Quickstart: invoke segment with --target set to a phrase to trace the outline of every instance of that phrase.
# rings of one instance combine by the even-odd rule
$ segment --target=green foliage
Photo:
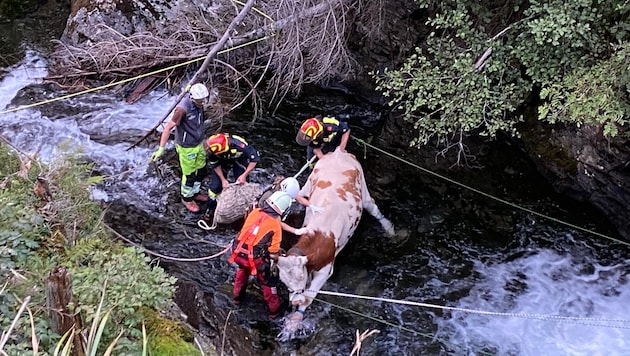
[[[151,355],[160,356],[196,356],[201,355],[201,352],[192,345],[192,344],[172,336],[157,335],[149,339],[149,349]]]
[[[202,354],[190,343],[194,337],[192,332],[178,322],[161,317],[156,311],[148,308],[141,308],[146,321],[149,345],[148,346],[149,354],[153,356],[196,356]]]
[[[532,18],[523,24],[521,34],[515,38],[515,46],[514,53],[516,57],[525,66],[527,75],[536,83],[545,86],[556,82],[576,69],[590,66],[609,55],[610,51],[611,36],[610,29],[619,24],[618,16],[621,0],[612,0],[595,2],[591,0],[579,0],[568,2],[560,0],[530,1],[530,5],[523,14]]]
[[[622,95],[630,91],[630,44],[625,44],[613,57],[599,62],[591,68],[581,68],[563,78],[562,82],[553,84],[542,89],[540,95],[545,102],[539,109],[539,119],[553,123],[566,120],[578,126],[588,124],[601,126],[605,137],[614,137],[618,135],[620,128],[626,124],[630,114],[630,104]]]
[[[430,34],[423,45],[417,48],[399,68],[372,73],[379,89],[390,100],[389,104],[400,111],[405,119],[413,123],[417,134],[410,144],[418,146],[434,141],[448,148],[456,141],[459,150],[466,135],[475,134],[491,137],[501,132],[518,136],[519,108],[540,90],[544,101],[540,117],[550,121],[577,124],[600,124],[607,136],[613,137],[628,120],[627,75],[628,71],[627,46],[630,30],[630,5],[627,0],[579,0],[568,2],[561,0],[509,1],[497,7],[493,1],[473,2],[461,0],[440,1],[416,0],[417,4],[431,16],[426,21]]]
[[[414,128],[418,130],[418,135],[410,144],[418,146],[426,144],[433,139],[447,147],[451,141],[450,135],[474,132],[484,136],[494,136],[499,131],[515,133],[515,124],[521,119],[508,115],[515,111],[518,104],[523,101],[532,87],[521,78],[519,68],[510,64],[510,46],[489,44],[484,33],[477,30],[475,26],[483,26],[494,13],[477,6],[474,13],[461,2],[451,1],[442,4],[444,11],[437,14],[427,23],[437,31],[431,33],[426,40],[426,48],[418,48],[398,70],[387,70],[376,77],[377,89],[390,99],[390,105],[402,110],[405,119],[414,123]],[[477,64],[481,56],[492,47],[492,53],[488,59]]]
[[[7,185],[13,189],[4,189],[0,190],[0,276],[7,277],[3,274],[11,269],[17,269],[23,267],[30,255],[34,253],[39,248],[43,238],[49,231],[44,219],[32,206],[28,205],[32,199],[25,191],[28,186],[28,182],[17,175],[14,175],[6,178],[10,180]]]
[[[35,200],[31,191],[33,184],[31,177],[40,173],[33,168],[28,172],[20,158],[5,145],[0,145],[0,225],[0,280],[3,287],[0,296],[0,328],[5,331],[13,321],[24,298],[30,294],[32,305],[42,305],[46,302],[42,281],[55,263],[42,252],[42,246],[51,232],[45,219],[33,204]],[[22,317],[17,320],[15,332],[10,335],[9,341],[3,350],[10,355],[20,355],[32,348],[30,338],[30,323],[27,318]],[[37,310],[34,316],[37,332],[40,337],[40,347],[45,349],[53,346],[57,339],[48,326],[45,315],[41,310]]]
[[[64,156],[51,164],[50,171],[47,175],[48,179],[55,182],[54,198],[52,203],[55,211],[59,212],[56,217],[59,225],[65,227],[73,227],[65,230],[65,235],[69,243],[82,238],[96,236],[105,237],[109,235],[101,229],[100,222],[102,211],[98,203],[90,199],[89,192],[94,181],[98,181],[98,177],[91,177],[93,163],[86,163],[81,160],[81,152],[76,150],[74,146],[67,147],[62,146],[58,149],[63,152]],[[81,227],[76,230],[75,226]]]
[[[13,200],[15,196],[7,190],[0,191],[0,273],[6,278],[5,274],[12,269],[16,269],[23,266],[30,255],[34,253],[38,248],[42,238],[38,226],[41,226],[41,217],[35,215],[33,211],[20,204],[18,200]]]
[[[12,174],[18,171],[20,166],[20,162],[19,157],[4,144],[0,144],[0,177],[4,180],[8,178]]]
[[[73,288],[75,296],[79,303],[75,310],[81,312],[88,320],[92,320],[96,314],[102,284],[107,280],[107,292],[103,307],[112,310],[111,319],[111,327],[106,328],[104,332],[104,340],[110,341],[118,332],[118,328],[123,327],[132,338],[142,338],[140,327],[143,317],[139,310],[140,307],[160,308],[170,301],[174,292],[174,277],[168,277],[160,266],[151,266],[150,259],[137,249],[120,245],[107,240],[91,239],[84,239],[77,242],[76,248],[69,252],[69,260],[76,262],[69,269],[73,278]]]
[[[31,296],[29,307],[32,311],[41,354],[52,353],[61,336],[50,331],[45,303],[46,294],[44,281],[54,266],[65,265],[73,277],[74,311],[80,312],[84,323],[99,319],[98,308],[104,279],[109,280],[103,307],[111,311],[110,320],[104,327],[99,351],[103,352],[116,338],[122,327],[126,331],[112,348],[112,355],[140,354],[142,334],[139,329],[143,316],[139,311],[140,307],[159,308],[170,302],[174,289],[174,280],[140,251],[114,242],[101,224],[101,211],[97,203],[90,200],[88,182],[90,166],[68,157],[43,168],[33,163],[31,169],[4,145],[0,145],[0,249],[0,329],[7,331],[25,297]],[[23,314],[19,319],[3,350],[10,355],[32,354],[31,329],[30,321]],[[33,195],[33,189],[37,175],[43,177],[50,183],[52,201],[43,201]],[[61,235],[62,249],[56,243],[50,243]]]

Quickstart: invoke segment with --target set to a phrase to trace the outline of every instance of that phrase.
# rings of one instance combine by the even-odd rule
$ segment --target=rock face
[[[577,200],[589,202],[604,214],[623,238],[630,239],[630,140],[620,137],[609,141],[604,138],[599,128],[592,126],[546,128],[538,124],[536,130],[523,138],[528,154],[537,165],[540,171],[554,187],[557,191]]]
[[[64,32],[60,40],[67,44],[76,46],[87,41],[95,42],[115,39],[115,33],[125,36],[145,32],[152,32],[158,29],[162,32],[169,26],[176,26],[176,22],[195,13],[200,14],[208,10],[210,5],[203,1],[198,4],[189,1],[175,0],[171,1],[155,0],[136,0],[130,1],[108,0],[71,0],[71,12]]]

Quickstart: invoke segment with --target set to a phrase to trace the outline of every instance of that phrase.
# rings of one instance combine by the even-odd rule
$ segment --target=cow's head
[[[294,305],[298,305],[303,304],[306,300],[304,294],[308,280],[308,273],[306,265],[307,261],[307,256],[280,256],[278,259],[278,267],[280,280],[286,285],[289,292],[289,301]]]

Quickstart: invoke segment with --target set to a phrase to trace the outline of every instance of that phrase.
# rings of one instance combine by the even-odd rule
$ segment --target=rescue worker
[[[246,140],[239,136],[226,133],[219,133],[211,136],[204,142],[204,146],[208,154],[207,159],[210,172],[210,180],[208,192],[209,198],[205,217],[210,217],[217,204],[216,199],[221,192],[229,186],[228,175],[231,170],[232,171],[236,184],[243,184],[249,181],[249,174],[255,167],[260,160],[259,153],[254,147],[248,144]]]
[[[350,135],[350,129],[346,121],[341,121],[334,117],[323,117],[318,116],[310,118],[303,122],[296,137],[296,142],[302,146],[307,146],[307,161],[311,161],[310,160],[314,154],[319,160],[326,154],[332,152],[338,147],[345,152]]]
[[[282,229],[294,234],[299,235],[307,232],[306,228],[296,229],[281,222],[282,217],[287,211],[292,202],[292,198],[287,192],[277,191],[267,198],[261,206],[256,208],[248,215],[238,236],[234,241],[233,252],[227,261],[238,264],[233,289],[234,304],[240,304],[245,296],[249,276],[255,276],[261,285],[264,299],[269,309],[269,317],[275,320],[280,314],[281,303],[278,296],[276,287],[279,280],[277,270],[274,266],[278,259],[282,237]]]
[[[208,173],[206,166],[206,153],[203,146],[204,134],[204,105],[208,100],[210,94],[205,85],[198,83],[191,86],[188,95],[185,95],[177,105],[171,119],[166,125],[160,136],[159,148],[151,155],[152,161],[156,161],[163,155],[165,146],[173,129],[175,129],[175,145],[182,173],[180,192],[184,206],[191,212],[199,212],[200,208],[196,201],[204,202],[208,200],[208,196],[200,191],[201,183]],[[218,94],[215,89],[212,100],[214,100]]]

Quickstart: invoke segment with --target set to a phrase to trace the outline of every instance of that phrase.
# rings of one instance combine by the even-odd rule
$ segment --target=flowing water
[[[234,269],[221,257],[191,262],[156,257],[164,267],[182,281],[181,289],[191,288],[196,298],[179,304],[195,326],[215,340],[220,340],[226,318],[230,318],[228,331],[247,335],[231,345],[235,354],[288,355],[350,355],[357,331],[379,330],[362,342],[361,355],[629,355],[630,319],[629,249],[626,245],[539,217],[535,211],[616,237],[590,208],[554,195],[516,148],[507,145],[489,145],[484,169],[454,169],[452,179],[492,193],[532,211],[525,211],[479,194],[352,141],[348,148],[362,161],[371,194],[399,231],[394,239],[386,238],[375,219],[366,215],[349,244],[337,259],[334,274],[322,290],[343,295],[320,295],[307,312],[303,337],[282,343],[275,339],[282,325],[269,321],[259,292],[250,287],[249,298],[240,309],[230,304]],[[97,92],[7,113],[9,109],[66,94],[40,82],[46,74],[46,63],[36,52],[28,52],[25,60],[7,69],[0,81],[0,134],[22,151],[50,162],[70,150],[95,163],[96,173],[107,177],[91,194],[109,210],[105,220],[125,238],[163,256],[185,259],[207,256],[220,252],[236,234],[239,225],[221,226],[209,234],[195,226],[196,216],[185,212],[177,198],[179,175],[171,145],[163,163],[155,165],[147,161],[157,141],[127,151],[128,146],[152,127],[171,105],[175,97],[159,90],[132,104],[125,103],[121,93]],[[241,134],[261,151],[263,157],[252,179],[267,184],[277,175],[292,175],[302,167],[305,152],[293,142],[297,123],[321,111],[350,113],[354,137],[375,137],[373,144],[414,162],[414,155],[404,156],[394,137],[377,137],[382,128],[376,112],[336,92],[319,92],[285,104],[277,113],[253,122],[243,111],[224,123],[225,131]],[[288,219],[295,226],[301,217],[299,211]]]

